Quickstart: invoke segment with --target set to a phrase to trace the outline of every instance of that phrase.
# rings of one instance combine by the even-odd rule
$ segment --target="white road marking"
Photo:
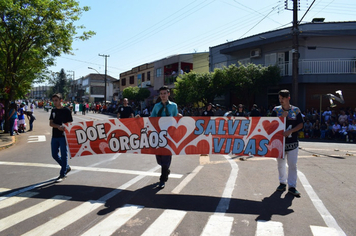
[[[255,236],[284,236],[283,224],[281,222],[269,221],[257,221],[257,227],[256,231]]]
[[[334,236],[339,235],[339,233],[336,229],[327,227],[314,226],[310,225],[311,231],[312,229],[313,236]]]
[[[230,235],[232,225],[234,218],[225,216],[226,211],[229,207],[230,202],[234,188],[238,173],[238,166],[234,160],[228,155],[223,155],[230,164],[232,170],[231,170],[229,178],[226,183],[224,191],[217,207],[215,211],[214,215],[210,216],[207,224],[204,228],[202,235],[206,236],[209,235]]]
[[[23,188],[11,193],[6,195],[2,197],[0,197],[0,202],[10,197],[15,196],[19,194],[23,193],[42,186],[47,184],[50,182],[54,181],[57,177],[55,178],[44,181],[43,182],[28,186],[28,187]],[[91,165],[91,167],[95,166],[108,162],[115,160],[117,157],[121,155],[121,153],[117,153],[112,157],[96,163]],[[77,171],[72,171],[70,174],[74,173],[79,171],[79,170]],[[1,161],[0,164],[1,166]]]
[[[180,193],[181,190],[194,178],[203,167],[204,166],[200,165],[198,166],[189,174],[187,176],[179,185],[172,190],[172,193],[176,194]]]
[[[228,236],[231,234],[231,230],[233,223],[234,218],[221,215],[211,215],[209,218],[208,222],[204,228],[204,229],[201,235],[204,236],[213,236],[217,235],[222,236]]]
[[[90,116],[86,116],[89,117],[87,118],[77,116],[73,116],[73,118],[77,118],[85,121],[94,121],[92,120],[95,119],[100,120],[105,120],[105,119],[97,117],[91,117],[92,118],[94,119],[92,119],[89,118]]]
[[[107,236],[111,235],[118,229],[134,216],[143,209],[143,206],[126,204],[121,208],[117,210],[109,216],[94,226],[84,233],[83,232],[82,236],[90,236],[94,235]]]
[[[86,202],[59,216],[33,229],[25,234],[23,234],[27,236],[40,235],[52,235],[54,234],[83,217],[93,211],[104,205],[105,201],[113,197],[145,177],[145,175],[140,175],[127,182],[116,189],[110,192],[99,199],[95,201],[90,201]],[[159,169],[161,167],[157,165],[148,172],[153,172]]]
[[[0,228],[0,232],[17,224],[36,215],[41,213],[58,205],[71,198],[72,197],[56,195],[52,198],[40,203],[28,208],[2,219],[1,220]],[[36,234],[39,235],[41,234]]]
[[[234,160],[233,161],[229,155],[225,155],[223,156],[227,159],[231,166],[231,170],[232,169],[228,180],[226,183],[224,191],[219,203],[215,211],[215,214],[225,214],[226,210],[229,208],[229,204],[231,199],[232,193],[234,189],[238,173],[238,166]]]
[[[9,191],[10,190],[12,189],[4,188],[0,188],[0,194],[2,194]]]
[[[302,172],[298,170],[298,178],[301,182],[310,199],[328,227],[336,229],[338,231],[338,235],[342,236],[346,236],[346,234],[345,233],[337,223],[335,219],[327,209],[316,193],[313,188],[310,184],[306,177]]]
[[[2,201],[0,201],[0,209],[2,209],[11,206],[34,196],[38,194],[37,192],[27,192],[20,194],[17,196],[11,197],[13,198],[8,198]]]
[[[170,236],[182,220],[186,214],[188,212],[177,210],[170,210],[168,209],[163,212],[147,229],[141,236],[155,236],[159,235],[162,236],[166,236],[164,235]]]
[[[338,235],[346,236],[345,232],[343,231],[337,223],[335,219],[330,213],[325,206],[316,193],[312,187],[304,174],[300,171],[298,171],[298,177],[300,180],[309,197],[313,203],[315,207],[325,222],[328,227],[333,228],[338,231]]]
[[[126,174],[137,175],[155,176],[160,176],[160,173],[145,171],[139,171],[129,170],[117,169],[103,168],[93,167],[89,167],[71,166],[72,170],[89,171],[99,172],[114,173]],[[24,166],[40,167],[53,168],[59,168],[58,164],[51,164],[37,163],[17,162],[12,162],[0,161],[0,165]],[[170,174],[169,177],[172,178],[182,178],[183,175],[179,174]]]
[[[46,136],[44,135],[37,135],[35,136],[29,136],[28,139],[28,143],[41,142],[45,142],[46,140]]]

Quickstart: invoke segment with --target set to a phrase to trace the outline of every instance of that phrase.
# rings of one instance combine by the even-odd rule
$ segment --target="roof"
[[[235,51],[243,49],[257,47],[263,45],[292,39],[292,27],[288,27],[281,29],[262,33],[248,37],[219,45],[212,48],[220,47],[224,45],[229,46],[219,51],[223,54],[228,54]],[[304,37],[311,36],[331,36],[352,35],[356,35],[356,21],[350,21],[348,22],[337,22],[307,23],[299,25],[299,35]]]
[[[89,78],[95,80],[104,80],[105,76],[105,74],[102,74],[93,73],[89,74],[83,77],[83,79]],[[109,75],[106,76],[107,80],[114,81],[118,80],[117,79]]]

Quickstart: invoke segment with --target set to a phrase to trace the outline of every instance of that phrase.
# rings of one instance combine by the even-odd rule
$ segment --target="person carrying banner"
[[[173,116],[171,117],[179,116],[177,104],[169,100],[170,92],[169,88],[166,86],[164,86],[159,89],[159,97],[161,100],[161,102],[155,104],[155,105],[152,110],[150,117],[162,117]],[[156,158],[157,162],[161,167],[161,172],[160,181],[157,187],[161,189],[165,187],[165,182],[167,182],[170,172],[169,168],[171,163],[172,157],[171,155],[156,155]]]
[[[303,119],[299,108],[290,104],[290,92],[287,90],[279,90],[279,101],[281,105],[274,107],[272,112],[272,116],[286,117],[286,128],[283,134],[285,138],[285,155],[288,157],[277,158],[279,177],[280,184],[276,190],[284,192],[288,182],[288,192],[292,194],[297,197],[300,197],[300,193],[296,190],[297,174],[298,145],[298,131],[303,128]],[[287,169],[286,167],[288,161],[288,177],[287,174]]]
[[[51,148],[52,156],[57,162],[61,167],[60,174],[58,178],[57,177],[57,182],[60,182],[66,178],[66,174],[72,170],[68,164],[67,151],[67,146],[66,139],[64,134],[65,128],[64,123],[68,123],[73,121],[70,109],[63,107],[61,102],[62,100],[62,95],[59,93],[52,95],[52,100],[54,105],[54,109],[52,109],[51,114],[49,119],[50,121],[50,125],[52,128],[52,133]],[[58,155],[59,149],[61,154],[60,156]]]
[[[131,106],[129,105],[128,104],[128,100],[129,99],[125,98],[123,100],[123,105],[118,108],[117,118],[119,119],[122,118],[133,118],[134,116],[134,112]]]

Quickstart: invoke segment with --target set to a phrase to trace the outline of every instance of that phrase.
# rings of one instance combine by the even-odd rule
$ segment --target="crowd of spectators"
[[[304,117],[304,127],[299,133],[299,138],[312,139],[338,140],[348,142],[356,142],[356,109],[349,108],[331,109],[328,106],[326,110],[319,113],[319,111],[313,108],[304,110],[301,115]],[[211,113],[215,116],[271,116],[272,110],[274,106],[269,106],[267,109],[263,107],[259,107],[255,104],[249,109],[241,104],[236,106],[234,105],[229,109],[218,104],[211,104],[213,108]],[[120,104],[115,103],[91,102],[93,103],[81,102],[64,102],[63,105],[69,107],[75,115],[78,111],[84,115],[89,112],[96,113],[100,113],[117,114]],[[202,116],[206,108],[204,107],[179,106],[179,113],[185,116]],[[141,109],[140,105],[136,104],[133,101],[130,105],[135,113],[134,116],[139,115],[143,117],[148,116],[154,105]],[[28,104],[32,104],[37,108],[43,108],[48,110],[52,107],[52,103],[49,101],[33,101],[32,103],[26,102],[18,102],[19,108],[21,104],[25,105],[25,112]],[[0,128],[3,129],[4,117],[3,103],[0,106]]]

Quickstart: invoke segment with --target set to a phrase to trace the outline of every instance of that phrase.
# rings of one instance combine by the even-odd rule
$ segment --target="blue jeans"
[[[65,176],[67,169],[68,168],[69,168],[68,162],[67,151],[67,146],[65,137],[61,137],[57,138],[56,137],[52,137],[51,144],[51,148],[52,156],[57,162],[61,167],[60,174],[61,177]],[[60,148],[60,150],[61,156],[58,155],[59,151]]]
[[[35,119],[36,118],[32,115],[31,114],[29,123],[30,125],[30,130],[33,130],[33,123]]]
[[[9,120],[10,132],[10,136],[13,136],[14,131],[14,127],[15,119],[17,118],[10,118]]]

